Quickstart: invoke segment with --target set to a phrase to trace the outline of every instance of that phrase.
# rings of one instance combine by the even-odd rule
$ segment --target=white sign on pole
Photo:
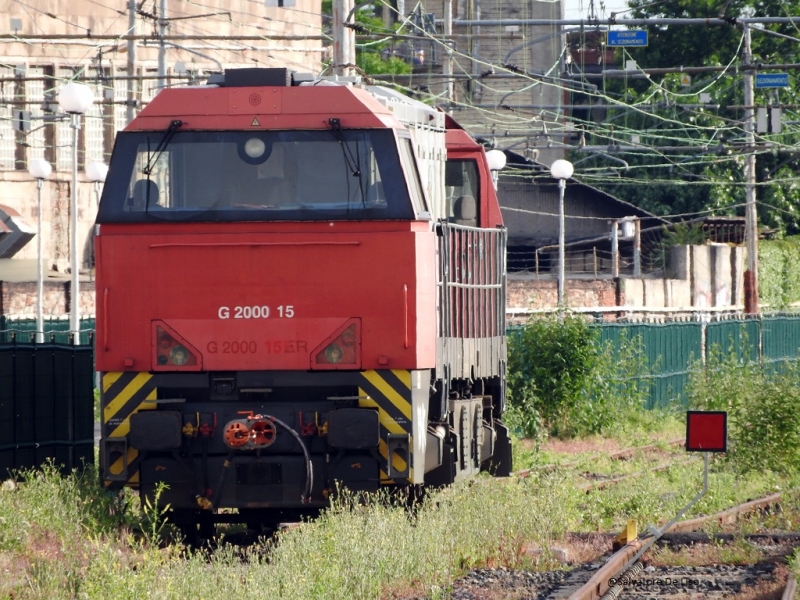
[[[774,133],[780,133],[782,129],[782,125],[781,121],[782,117],[782,107],[772,107],[770,119],[771,123],[771,131]]]
[[[766,107],[758,107],[757,111],[756,120],[756,133],[764,133],[768,131],[767,111]]]

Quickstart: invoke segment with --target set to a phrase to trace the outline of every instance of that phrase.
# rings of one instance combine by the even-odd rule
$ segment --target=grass
[[[5,484],[0,492],[0,598],[184,598],[225,599],[261,588],[285,599],[346,597],[356,599],[401,596],[409,592],[432,595],[445,594],[450,583],[464,570],[479,565],[550,568],[553,563],[546,549],[579,523],[568,520],[577,513],[567,509],[573,501],[558,474],[546,473],[524,480],[496,480],[488,478],[454,486],[429,495],[413,513],[398,500],[382,493],[361,504],[345,494],[319,519],[282,532],[276,542],[264,542],[244,551],[223,544],[212,552],[190,552],[175,544],[162,549],[148,534],[148,516],[134,510],[134,505],[89,484],[97,475],[89,471],[63,478],[51,467],[39,473],[29,473],[19,485]],[[528,552],[531,547],[545,549],[539,553]]]
[[[698,566],[728,564],[735,564],[739,565],[754,564],[764,559],[765,555],[764,551],[756,545],[743,538],[737,538],[730,544],[719,542],[700,544],[691,547],[675,549],[666,546],[652,550],[649,554],[649,564],[656,566]]]
[[[588,493],[580,504],[581,520],[586,528],[593,530],[619,531],[629,519],[636,519],[640,530],[651,524],[665,523],[678,513],[702,488],[702,462],[683,463],[663,472],[650,472],[622,481],[616,485]],[[748,500],[775,492],[780,487],[783,479],[769,472],[752,472],[745,478],[728,469],[728,465],[721,461],[712,466],[709,475],[709,491],[683,518],[712,514]]]
[[[321,518],[281,532],[277,539],[242,549],[223,543],[207,551],[191,551],[178,544],[162,544],[161,514],[155,509],[142,509],[133,493],[110,494],[99,488],[94,468],[62,478],[53,466],[25,474],[19,483],[5,482],[0,487],[0,599],[79,598],[181,598],[226,599],[264,589],[277,598],[401,599],[410,597],[447,598],[452,582],[470,568],[486,566],[546,570],[557,568],[549,549],[564,545],[567,531],[618,531],[629,517],[637,519],[640,527],[668,520],[698,492],[702,483],[701,461],[675,467],[663,473],[645,473],[589,494],[580,490],[583,469],[612,476],[637,471],[684,455],[678,450],[637,455],[625,460],[609,460],[603,441],[598,439],[580,449],[575,466],[536,470],[528,478],[499,480],[483,477],[431,493],[411,512],[401,498],[380,493],[361,502],[344,493]],[[760,495],[791,486],[791,482],[770,473],[739,474],[725,461],[714,461],[710,477],[710,492],[689,516],[711,513]],[[800,528],[800,494],[788,494],[783,513],[759,517],[775,526]],[[566,463],[576,460],[548,450],[547,461]],[[747,548],[736,547],[729,558],[748,557]]]

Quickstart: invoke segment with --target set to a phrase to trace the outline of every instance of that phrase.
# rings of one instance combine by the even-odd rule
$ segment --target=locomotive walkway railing
[[[447,379],[466,379],[498,376],[505,369],[506,291],[506,250],[507,233],[504,228],[484,229],[438,221],[436,228],[438,242],[437,289],[437,377]]]

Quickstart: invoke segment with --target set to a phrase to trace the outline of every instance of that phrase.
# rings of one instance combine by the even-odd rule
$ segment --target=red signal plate
[[[686,450],[698,452],[725,452],[727,448],[727,411],[687,411],[686,442]]]

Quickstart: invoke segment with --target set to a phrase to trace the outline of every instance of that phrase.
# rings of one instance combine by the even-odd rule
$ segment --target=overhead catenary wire
[[[615,152],[617,147],[623,147],[627,137],[634,135],[641,135],[644,141],[655,146],[652,151],[654,157],[661,157],[663,167],[672,164],[672,160],[663,156],[667,149],[659,149],[659,146],[698,146],[696,151],[711,156],[711,149],[703,146],[721,130],[726,130],[731,135],[742,135],[743,131],[740,125],[731,124],[729,128],[721,128],[717,125],[692,125],[665,116],[670,109],[667,105],[663,110],[665,115],[657,114],[652,118],[656,126],[645,131],[635,127],[610,126],[605,123],[596,123],[572,118],[571,122],[582,128],[591,129],[591,134],[599,138],[604,138],[611,147],[611,152]],[[457,108],[476,110],[498,128],[506,127],[510,129],[516,127],[515,135],[535,135],[530,129],[543,121],[528,115],[517,115],[509,114],[498,117],[490,107],[477,106],[470,102],[455,102]],[[494,67],[495,75],[489,75],[481,80],[481,86],[488,91],[494,91],[493,80],[518,78],[528,86],[540,85],[564,91],[569,89],[569,85],[558,72],[552,81],[542,82],[529,74],[504,71],[501,65],[492,64],[489,60],[480,63],[487,68]],[[606,93],[602,87],[595,92],[585,92],[589,97],[600,100],[610,98],[613,105],[609,110],[634,111],[641,115],[645,113],[660,113],[661,109],[654,110],[650,107],[644,108],[641,104],[638,108],[632,108],[628,101]],[[559,107],[548,113],[544,113],[545,120],[550,124],[551,120],[564,119],[563,113],[558,113]],[[476,78],[474,73],[463,70],[454,74],[454,78],[469,80]],[[658,122],[666,126],[680,124],[683,130],[667,132],[658,128]],[[791,146],[780,143],[780,136],[776,136],[774,148],[779,151],[791,151]],[[658,90],[671,95],[676,93],[664,86],[662,81],[652,93],[657,93]],[[201,27],[201,23],[195,23],[191,26],[199,31],[210,31],[210,25],[207,23]],[[209,11],[209,5],[195,2],[189,4],[200,10]],[[219,45],[209,45],[207,49],[198,45],[195,49],[202,51],[207,50],[214,52],[218,50]],[[688,144],[680,144],[681,136],[698,136]],[[465,60],[474,58],[456,50],[455,54]],[[225,19],[219,16],[203,20],[211,23]],[[417,94],[421,93],[408,85],[404,89]],[[595,173],[587,168],[586,176],[595,177]],[[263,24],[245,24],[249,27],[263,27]],[[727,149],[738,151],[738,147],[727,145]],[[577,145],[565,144],[565,148],[578,148]],[[686,182],[691,185],[704,184],[706,182]],[[770,138],[770,136],[757,136],[762,141]],[[413,75],[408,78],[410,82],[420,75]],[[658,180],[657,185],[665,185],[664,180]],[[646,155],[646,149],[636,151]],[[736,60],[735,55],[728,59],[732,62]],[[556,21],[549,18],[548,24]],[[568,137],[567,133],[563,133],[561,137]],[[482,33],[483,37],[492,34]],[[221,42],[224,40],[211,40],[215,42]],[[452,36],[462,35],[457,32]],[[708,139],[701,139],[705,134]],[[433,39],[432,35],[425,39]],[[493,135],[500,135],[493,131]],[[456,20],[456,26],[460,23]]]

